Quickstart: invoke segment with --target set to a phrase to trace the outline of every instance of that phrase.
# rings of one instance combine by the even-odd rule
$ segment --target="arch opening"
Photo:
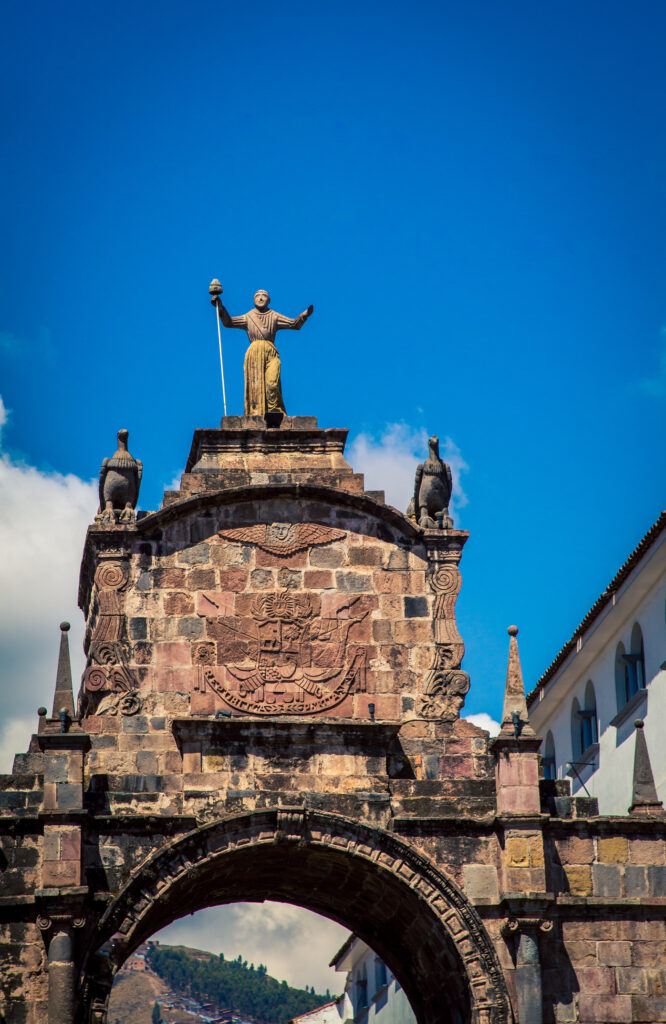
[[[417,1024],[403,988],[373,949],[339,925],[303,908],[267,901],[263,904],[245,903],[207,909],[180,919],[133,952],[114,979],[107,1018],[114,1024],[135,1024],[139,1007],[144,1016],[150,1013],[166,1022],[186,1020],[193,1024],[229,1017],[258,1024],[284,1024],[303,1015],[314,1024],[337,1024],[356,1017],[365,1006],[369,1020],[389,1018],[397,1024]]]
[[[221,820],[171,843],[142,866],[106,912],[97,931],[106,940],[92,950],[83,968],[81,987],[85,1020],[104,1021],[113,975],[140,944],[180,916],[205,907],[236,902],[272,900],[304,907],[342,924],[368,945],[385,963],[403,989],[419,1024],[473,1024],[482,1019],[490,1024],[504,1024],[508,1019],[508,1000],[503,976],[493,947],[476,912],[459,890],[402,840],[380,830],[359,825],[334,815],[274,811]]]

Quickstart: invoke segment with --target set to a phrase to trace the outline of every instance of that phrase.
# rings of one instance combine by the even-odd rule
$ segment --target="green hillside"
[[[250,965],[240,957],[228,962],[221,953],[219,957],[180,947],[173,947],[150,943],[146,959],[151,969],[175,992],[189,996],[201,1003],[214,1003],[220,1008],[230,1009],[240,1016],[251,1019],[259,1024],[286,1024],[293,1017],[313,1009],[330,1000],[330,993],[316,994],[314,990],[292,988],[284,981],[280,981],[268,975],[266,967]]]

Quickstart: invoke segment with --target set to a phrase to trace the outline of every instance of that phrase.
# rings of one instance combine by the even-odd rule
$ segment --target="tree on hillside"
[[[158,1003],[156,1001],[153,1006],[152,1015],[152,1024],[162,1024],[162,1020],[161,1011]]]
[[[147,958],[150,968],[173,989],[201,1002],[211,1002],[217,1006],[231,1009],[240,1015],[245,1015],[259,1024],[284,1024],[294,1017],[313,1009],[327,1000],[314,992],[314,986],[308,986],[306,990],[291,988],[286,981],[280,981],[268,975],[265,965],[251,967],[241,955],[231,961],[213,957],[203,960],[192,955],[188,950],[164,946],[150,948]]]

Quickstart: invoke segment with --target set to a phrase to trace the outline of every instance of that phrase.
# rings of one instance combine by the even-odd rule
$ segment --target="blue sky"
[[[26,556],[48,560],[48,541],[58,536],[72,494],[83,541],[87,482],[114,448],[117,428],[130,428],[130,449],[145,462],[142,508],[157,507],[164,488],[183,467],[194,427],[216,425],[221,412],[217,338],[206,286],[217,275],[231,313],[245,312],[257,287],[269,288],[275,309],[293,316],[313,301],[316,313],[299,334],[280,336],[287,410],[317,416],[323,426],[348,426],[364,459],[369,485],[409,496],[408,478],[426,432],[448,437],[466,466],[456,522],[472,534],[464,555],[459,617],[472,684],[466,711],[500,714],[509,622],[518,623],[526,682],[531,686],[664,505],[664,399],[666,395],[666,131],[665,5],[610,2],[330,3],[37,3],[25,0],[0,11],[2,244],[0,283],[0,391],[7,413],[1,447],[11,486],[36,485],[40,496],[17,502]],[[230,413],[242,411],[242,334],[227,331],[224,341]],[[45,585],[38,563],[25,615]],[[43,613],[56,626],[65,613],[44,598]],[[74,544],[70,589],[73,606],[79,545]],[[8,581],[5,601],[22,609]],[[18,533],[5,522],[6,544]]]
[[[451,437],[468,466],[458,524],[470,530],[459,609],[472,681],[468,709],[498,711],[509,621],[520,624],[525,674],[534,681],[663,505],[663,417],[666,388],[664,42],[666,13],[663,3],[416,3],[167,3],[114,5],[26,3],[3,6],[3,167],[0,391],[10,414],[4,434],[5,452],[43,470],[93,477],[122,424],[131,430],[131,449],[146,463],[141,505],[155,508],[165,485],[182,469],[194,427],[216,424],[221,408],[216,336],[206,285],[218,275],[231,312],[245,311],[257,286],[269,288],[275,309],[294,315],[313,301],[316,314],[300,334],[281,336],[287,410],[380,438],[390,423]],[[243,335],[229,331],[224,338],[230,411],[241,411]]]

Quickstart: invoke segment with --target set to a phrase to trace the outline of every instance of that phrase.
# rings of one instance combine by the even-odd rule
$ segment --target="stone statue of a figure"
[[[280,375],[281,367],[279,354],[274,344],[276,331],[286,329],[299,330],[313,312],[312,305],[293,320],[269,308],[270,296],[266,290],[258,290],[254,296],[254,308],[241,316],[230,316],[217,294],[210,300],[217,308],[222,324],[228,328],[237,328],[246,330],[250,344],[245,356],[244,367],[245,385],[244,412],[246,416],[264,415],[268,412],[286,412],[282,396]]]

